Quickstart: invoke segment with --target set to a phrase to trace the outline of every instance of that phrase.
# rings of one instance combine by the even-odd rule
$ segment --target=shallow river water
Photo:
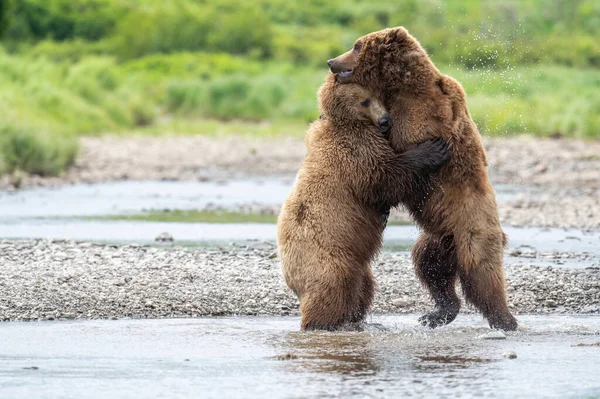
[[[295,317],[240,317],[155,320],[81,321],[0,324],[0,398],[27,398],[84,397],[95,398],[128,397],[278,398],[369,397],[477,397],[528,398],[533,397],[592,398],[600,395],[600,316],[520,316],[520,331],[508,334],[505,340],[482,340],[479,336],[490,331],[478,316],[461,316],[449,326],[433,331],[417,326],[416,316],[378,316],[372,318],[367,332],[298,332],[299,319]],[[517,359],[508,359],[507,352],[516,352]]]
[[[276,228],[274,224],[230,223],[172,223],[145,221],[111,220],[89,220],[90,217],[114,215],[135,215],[151,209],[189,210],[201,208],[209,203],[236,209],[234,205],[255,203],[267,205],[281,204],[289,192],[294,177],[283,177],[258,180],[233,180],[226,183],[202,182],[129,181],[94,184],[83,184],[53,188],[36,188],[10,193],[0,191],[0,238],[42,238],[69,239],[123,243],[152,243],[159,234],[168,231],[175,239],[177,244],[199,246],[226,245],[232,242],[248,240],[275,240]],[[504,226],[509,237],[511,248],[526,246],[532,247],[541,252],[586,252],[591,254],[587,261],[568,262],[568,267],[600,267],[600,231],[583,231],[578,229],[548,228],[519,228]],[[417,227],[392,225],[386,229],[384,237],[384,249],[405,250],[412,245],[418,234]],[[505,185],[496,185],[498,201],[509,200],[525,190],[534,188]]]

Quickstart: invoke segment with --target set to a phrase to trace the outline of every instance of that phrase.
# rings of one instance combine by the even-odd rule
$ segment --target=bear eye
[[[360,43],[356,43],[354,46],[354,50],[355,52],[359,52],[361,48],[361,44]]]
[[[366,99],[362,101],[361,100],[360,105],[364,107],[368,107],[370,104],[370,100],[368,99]]]

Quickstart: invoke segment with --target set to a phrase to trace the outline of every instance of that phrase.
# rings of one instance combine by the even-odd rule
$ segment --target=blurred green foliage
[[[257,0],[250,2],[225,0],[0,0],[0,34],[5,33],[0,52],[0,143],[0,171],[18,169],[45,174],[57,173],[72,161],[77,135],[136,131],[189,130],[196,132],[223,126],[256,133],[274,130],[252,127],[251,122],[271,121],[273,126],[300,126],[318,116],[315,93],[327,72],[325,61],[349,48],[357,37],[383,27],[403,25],[420,40],[438,67],[460,81],[466,89],[472,115],[484,134],[559,134],[581,137],[599,137],[600,129],[600,0],[448,0],[405,0],[392,2],[380,0],[309,0],[302,2],[283,0]],[[27,161],[31,157],[39,158],[38,165]],[[48,156],[38,154],[47,146]]]
[[[17,128],[14,124],[1,124],[0,125],[0,173],[22,171],[43,176],[56,175],[74,163],[78,147],[75,136],[49,134],[31,130],[24,127]]]
[[[10,46],[22,46],[46,39],[61,41],[71,40],[106,41],[110,51],[125,60],[155,53],[172,53],[182,51],[223,52],[320,65],[327,58],[350,46],[359,35],[388,26],[404,25],[418,38],[438,63],[458,64],[470,68],[548,62],[578,66],[600,66],[600,44],[598,38],[600,22],[600,2],[593,0],[511,0],[507,1],[483,0],[406,0],[391,2],[385,1],[309,0],[302,2],[291,2],[287,0],[258,0],[251,2],[228,0],[19,0],[9,9],[7,0],[2,0],[0,10],[8,10],[11,21],[5,39]]]
[[[9,24],[9,13],[12,9],[12,0],[0,0],[0,37],[1,39],[4,33],[7,29]]]

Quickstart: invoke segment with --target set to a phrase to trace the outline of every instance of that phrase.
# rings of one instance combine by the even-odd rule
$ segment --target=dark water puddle
[[[482,340],[477,337],[489,331],[480,317],[462,315],[449,326],[433,331],[416,325],[417,315],[375,316],[369,322],[384,325],[386,331],[368,328],[366,332],[298,332],[299,320],[295,317],[238,317],[162,320],[140,320],[10,323],[0,325],[3,341],[0,351],[0,397],[84,397],[97,398],[112,397],[133,398],[146,397],[265,398],[377,397],[392,398],[413,396],[428,398],[467,396],[511,398],[518,397],[543,397],[572,398],[595,397],[600,395],[598,347],[593,345],[600,341],[600,316],[520,316],[520,331],[508,334],[505,340]],[[515,360],[506,355],[511,351],[517,356]]]

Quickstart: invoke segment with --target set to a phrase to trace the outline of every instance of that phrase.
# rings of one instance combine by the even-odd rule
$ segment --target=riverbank
[[[109,245],[57,240],[5,240],[0,242],[0,263],[4,269],[0,276],[0,320],[98,319],[195,317],[213,315],[298,315],[298,301],[283,281],[275,246],[266,242],[233,249],[209,250],[182,248],[162,248],[134,245]],[[517,314],[580,313],[600,313],[600,275],[597,268],[566,269],[541,266],[533,259],[530,264],[506,264],[506,270],[510,307]],[[421,313],[431,308],[431,302],[415,278],[409,256],[403,253],[383,252],[373,264],[378,287],[373,308],[374,314],[407,313]],[[465,306],[463,312],[473,312]]]
[[[119,180],[215,180],[241,177],[295,174],[300,166],[305,153],[303,137],[261,137],[226,135],[222,137],[173,135],[169,136],[118,136],[84,137],[79,141],[81,149],[73,167],[58,177],[22,176],[22,187],[37,186],[56,186],[64,184],[91,183]],[[588,188],[583,192],[600,189],[600,141],[585,141],[570,139],[549,139],[527,136],[518,136],[507,138],[485,138],[484,141],[490,166],[489,171],[494,183],[561,186]],[[3,176],[0,188],[10,187],[10,176]]]
[[[67,184],[92,183],[122,180],[172,180],[225,182],[232,179],[282,176],[290,182],[300,166],[305,153],[303,139],[299,137],[278,137],[264,138],[228,135],[221,137],[196,136],[126,137],[107,136],[81,139],[81,152],[72,169],[57,178],[44,178],[33,176],[5,176],[0,179],[0,189],[10,190],[14,183],[25,188],[37,186],[59,186]],[[513,185],[513,194],[508,198],[498,198],[501,222],[506,225],[521,226],[595,228],[600,226],[600,141],[559,140],[518,136],[520,137],[486,139],[485,144],[490,165],[489,171],[493,184]],[[279,206],[259,204],[238,204],[233,211],[244,211],[251,208],[254,213],[277,214]],[[395,210],[391,220],[406,221],[410,218],[401,210]]]

